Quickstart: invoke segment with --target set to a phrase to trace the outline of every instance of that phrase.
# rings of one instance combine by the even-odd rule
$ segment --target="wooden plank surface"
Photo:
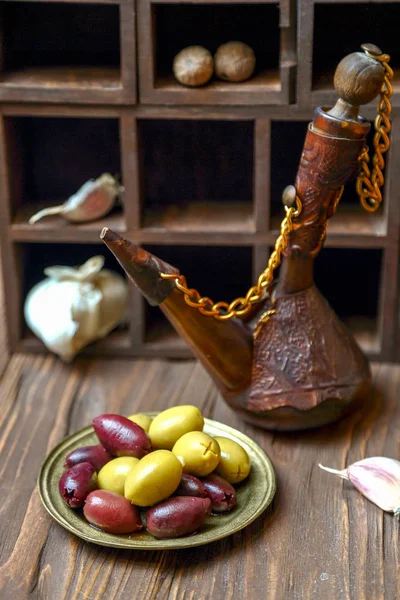
[[[382,455],[399,458],[400,442],[397,432],[400,424],[400,366],[379,365],[374,368],[374,378],[377,390],[372,403],[361,413],[344,420],[340,424],[313,432],[281,435],[264,432],[241,422],[219,398],[209,378],[196,362],[106,360],[81,358],[72,365],[64,365],[53,357],[14,355],[2,379],[0,390],[1,497],[0,524],[0,598],[61,600],[84,599],[171,599],[178,600],[219,598],[252,599],[395,599],[400,585],[399,523],[366,500],[347,483],[321,471],[318,462],[337,468],[366,456]],[[205,415],[227,423],[250,434],[267,452],[275,465],[278,481],[278,492],[271,509],[246,529],[224,540],[192,550],[161,552],[120,551],[100,547],[81,541],[63,529],[49,517],[41,505],[35,487],[38,471],[46,453],[67,435],[87,425],[94,416],[104,412],[130,413],[142,410],[162,409],[170,405],[189,402],[199,405]]]

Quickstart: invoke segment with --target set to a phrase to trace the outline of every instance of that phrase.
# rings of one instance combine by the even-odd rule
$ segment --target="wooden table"
[[[10,360],[3,376],[0,389],[1,449],[1,482],[0,527],[1,545],[0,600],[122,599],[137,600],[270,599],[396,599],[400,586],[399,523],[366,500],[347,483],[320,470],[317,462],[339,468],[366,456],[383,455],[400,458],[400,366],[381,365],[373,367],[377,391],[372,406],[337,425],[312,432],[287,435],[267,433],[242,423],[225,405],[202,368],[195,361],[179,362],[80,359],[69,366],[52,357],[15,355]],[[48,516],[41,504],[35,487],[38,472],[45,455],[64,437],[90,423],[93,417],[104,412],[132,413],[143,410],[158,410],[174,404],[191,402],[198,405],[205,415],[227,423],[246,432],[264,448],[276,466],[278,491],[271,509],[246,529],[224,540],[190,550],[159,552],[117,551],[83,542],[66,531]]]

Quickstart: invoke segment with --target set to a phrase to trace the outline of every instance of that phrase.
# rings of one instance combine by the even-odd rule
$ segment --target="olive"
[[[77,508],[83,506],[85,500],[88,494],[97,488],[97,475],[94,466],[86,461],[75,465],[61,476],[59,483],[59,493],[70,508]]]
[[[182,471],[182,464],[172,452],[165,450],[156,450],[143,458],[130,470],[126,478],[124,494],[126,498],[134,504],[141,507],[153,505],[170,496],[178,486],[181,479]]]
[[[124,456],[113,459],[102,468],[98,474],[98,488],[124,495],[124,486],[127,475],[134,465],[140,461],[136,457]]]
[[[204,424],[204,420],[199,409],[191,405],[184,405],[170,408],[158,414],[153,420],[149,429],[149,435],[153,449],[166,449],[171,450],[178,439],[185,434],[192,431],[202,431]]]
[[[143,527],[138,509],[122,496],[116,493],[106,490],[98,490],[90,493],[86,499],[83,511],[86,518],[91,524],[107,532],[119,534],[135,532],[142,529]]]
[[[150,417],[146,415],[141,413],[137,413],[128,417],[128,419],[140,426],[146,433],[150,430],[149,429],[150,425],[153,419]]]
[[[232,485],[227,481],[218,475],[211,474],[202,480],[204,486],[212,503],[212,512],[219,513],[226,512],[232,510],[236,505],[236,492]]]
[[[158,504],[146,512],[146,527],[149,533],[158,539],[175,538],[192,533],[201,527],[206,517],[210,512],[211,502],[209,498],[187,497],[175,497]]]
[[[96,434],[100,442],[107,451],[114,456],[132,456],[140,459],[151,451],[151,446],[150,441],[146,433],[142,428],[125,417],[114,414],[104,414],[93,419],[93,426]]]
[[[206,433],[197,431],[192,431],[182,436],[175,444],[172,450],[173,454],[180,458],[184,466],[184,472],[199,476],[203,476],[207,475],[215,469],[220,459],[220,449],[217,441]]]
[[[207,492],[202,482],[196,477],[187,473],[183,473],[181,480],[178,487],[174,492],[174,496],[186,496],[203,497],[203,498],[208,496]]]
[[[221,454],[220,460],[216,469],[215,472],[231,483],[238,483],[246,478],[249,474],[251,468],[250,459],[245,449],[239,444],[229,438],[219,436],[215,438],[220,446]]]
[[[66,457],[64,466],[70,468],[76,464],[84,462],[88,462],[93,465],[96,471],[99,471],[112,458],[101,445],[94,445],[92,446],[86,446],[78,448],[70,452]]]

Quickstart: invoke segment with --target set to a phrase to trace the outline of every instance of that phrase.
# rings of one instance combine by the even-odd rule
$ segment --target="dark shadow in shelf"
[[[271,219],[270,230],[279,232],[280,223],[284,215],[284,211],[281,199],[284,188],[290,184],[294,184],[307,130],[308,122],[304,121],[272,121],[271,126],[272,167],[271,172]],[[355,187],[355,181],[350,181],[346,185],[335,216],[329,220],[328,236],[354,236],[365,236],[383,238],[387,231],[387,220],[382,207],[375,213],[368,213],[361,205]],[[373,134],[372,128],[367,139],[367,143],[371,149]]]
[[[142,120],[138,122],[142,162],[140,171],[142,175],[142,225],[143,229],[194,232],[212,231],[221,232],[254,232],[253,195],[253,169],[254,123],[249,121]]]
[[[248,247],[222,247],[216,246],[208,247],[178,246],[150,246],[146,245],[146,249],[178,268],[187,279],[188,285],[197,289],[202,295],[210,297],[215,302],[222,300],[230,302],[237,297],[245,295],[252,283],[252,249]],[[186,346],[158,307],[152,307],[145,301],[145,331],[144,340],[147,347],[158,351],[167,350],[184,351]],[[187,356],[191,352],[187,350]]]
[[[313,73],[312,88],[315,92],[314,98],[317,103],[321,91],[321,99],[326,92],[331,92],[334,96],[333,75],[337,65],[345,55],[360,50],[361,43],[369,42],[374,43],[383,51],[391,55],[391,65],[395,70],[395,77],[394,84],[395,92],[400,90],[400,75],[396,66],[400,64],[400,47],[398,43],[398,31],[400,19],[400,5],[396,3],[385,2],[369,3],[344,3],[337,2],[328,4],[320,3],[315,5],[313,59]],[[340,43],[338,43],[338,32],[340,32]]]
[[[378,249],[354,249],[324,248],[315,261],[315,281],[318,288],[338,315],[347,325],[364,351],[372,355],[379,353],[381,348],[380,327],[379,293],[381,273],[382,251]]]
[[[121,173],[120,156],[119,124],[118,119],[39,117],[5,117],[7,156],[10,171],[15,174],[11,182],[10,196],[13,213],[12,234],[17,237],[27,235],[41,240],[48,231],[50,237],[57,235],[57,229],[63,237],[74,239],[75,234],[83,235],[87,232],[99,231],[105,223],[104,219],[79,225],[69,223],[61,216],[46,217],[32,226],[28,222],[30,217],[42,208],[62,204],[88,180],[97,177],[106,172],[116,175]],[[107,224],[121,231],[125,231],[125,219],[120,205],[106,219]]]
[[[3,44],[2,71],[0,78],[0,88],[43,89],[47,93],[55,88],[115,90],[121,88],[119,6],[77,3],[13,2],[2,2],[0,7],[2,40]]]

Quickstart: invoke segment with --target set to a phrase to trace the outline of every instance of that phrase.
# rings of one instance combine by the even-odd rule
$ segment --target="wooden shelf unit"
[[[284,187],[294,181],[307,126],[323,90],[311,87],[320,75],[312,72],[312,61],[324,36],[313,34],[313,27],[334,4],[300,1],[297,6],[290,0],[246,2],[152,2],[143,0],[106,0],[75,2],[0,0],[0,10],[8,18],[26,11],[60,16],[66,8],[71,9],[69,19],[103,14],[103,8],[110,9],[119,30],[118,66],[112,67],[118,75],[118,89],[106,89],[105,64],[96,63],[98,74],[91,80],[79,76],[79,69],[94,68],[83,55],[80,65],[61,64],[61,53],[46,64],[46,48],[34,56],[27,68],[45,68],[53,74],[46,83],[36,75],[29,90],[23,82],[28,73],[18,57],[10,64],[5,44],[15,45],[2,36],[3,59],[0,81],[0,233],[10,349],[42,352],[45,348],[24,325],[22,307],[27,290],[42,277],[43,268],[53,263],[76,264],[97,253],[105,255],[108,268],[119,270],[117,263],[98,237],[105,224],[175,265],[187,276],[189,284],[215,300],[228,300],[244,293],[264,268],[276,240],[282,215],[281,194]],[[351,182],[346,188],[337,213],[329,225],[326,247],[316,261],[316,282],[339,315],[344,319],[368,355],[375,360],[400,360],[395,344],[398,325],[398,275],[400,180],[396,166],[400,161],[400,95],[395,87],[391,151],[388,156],[383,206],[375,215],[362,211]],[[210,14],[210,37],[217,43],[218,24],[231,7],[233,15],[239,15],[238,27],[263,14],[275,14],[274,30],[265,43],[275,40],[281,90],[276,94],[265,83],[258,88],[257,77],[242,87],[215,82],[198,90],[160,83],[168,68],[156,66],[163,48],[170,63],[176,47],[169,47],[167,25],[193,11],[197,18],[175,43],[192,43],[186,36]],[[192,356],[188,348],[173,331],[159,309],[148,307],[131,283],[128,323],[84,351],[91,354],[151,356],[178,358]],[[29,217],[40,208],[62,202],[88,179],[107,171],[120,176],[125,189],[121,205],[105,218],[88,224],[72,225],[58,216],[29,226]],[[344,32],[343,41],[326,59],[329,68],[348,51],[357,50],[358,40],[348,41]],[[380,3],[341,3],[338,12],[360,10],[375,9]],[[377,108],[371,103],[361,113],[372,122]],[[21,38],[31,43],[38,29]],[[297,65],[297,94],[291,92]],[[377,41],[371,30],[362,41]],[[400,2],[387,3],[400,10]],[[16,32],[24,30],[25,17]],[[63,79],[66,70],[74,75]],[[138,30],[134,19],[138,9]],[[22,83],[10,87],[11,80]]]

